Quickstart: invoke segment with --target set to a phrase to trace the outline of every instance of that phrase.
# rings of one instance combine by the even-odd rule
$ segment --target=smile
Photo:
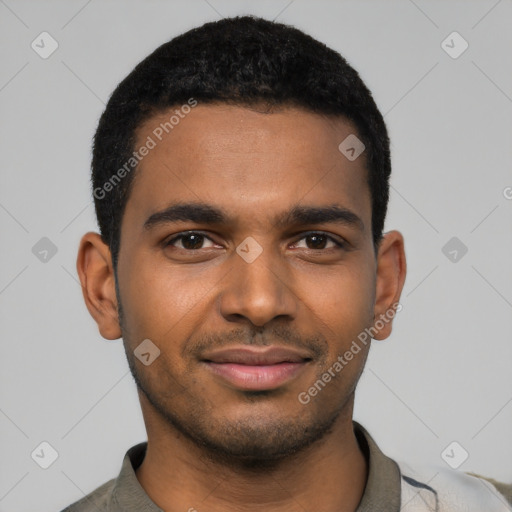
[[[219,351],[206,356],[202,361],[210,371],[236,388],[242,390],[259,391],[276,389],[289,382],[301,372],[312,359],[306,355],[287,348],[273,347],[265,347],[264,351],[244,347]]]

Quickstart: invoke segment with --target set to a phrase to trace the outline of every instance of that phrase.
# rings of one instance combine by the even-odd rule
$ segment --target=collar
[[[356,512],[376,512],[380,511],[393,512],[400,512],[401,502],[401,473],[398,464],[383,453],[368,432],[358,422],[353,422],[355,435],[364,454],[368,463],[368,477],[363,496]]]
[[[145,456],[147,447],[147,442],[143,442],[134,446],[127,451],[123,461],[120,473],[115,481],[112,494],[111,508],[112,512],[164,512],[149,497],[138,481],[135,471],[141,464]]]

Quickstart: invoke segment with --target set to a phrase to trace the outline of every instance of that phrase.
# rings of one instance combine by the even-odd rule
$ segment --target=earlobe
[[[390,335],[392,328],[392,321],[397,311],[401,309],[399,302],[406,275],[406,261],[403,236],[397,231],[391,231],[384,234],[378,250],[377,263],[376,292],[374,310],[374,339],[381,340],[385,339]]]
[[[77,270],[80,281],[85,302],[88,310],[98,325],[100,333],[105,339],[114,340],[121,337],[121,330],[119,322],[115,286],[115,279],[109,247],[103,241],[98,233],[88,232],[82,238],[80,242],[77,259]]]

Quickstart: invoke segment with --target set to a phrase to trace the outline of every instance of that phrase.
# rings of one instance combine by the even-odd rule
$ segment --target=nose
[[[224,285],[220,298],[220,310],[223,317],[229,322],[249,322],[256,326],[260,327],[278,318],[282,320],[291,320],[295,318],[298,310],[300,300],[293,290],[291,274],[281,256],[270,249],[264,249],[260,255],[252,262],[246,261],[235,252],[230,260],[231,270],[223,281]]]

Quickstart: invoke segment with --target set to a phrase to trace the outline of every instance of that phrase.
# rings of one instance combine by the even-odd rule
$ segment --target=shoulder
[[[113,489],[114,489],[116,479],[112,479],[105,483],[78,501],[70,505],[60,512],[96,512],[105,510],[109,510],[109,506],[111,502]]]
[[[453,470],[437,467],[418,467],[412,468],[403,462],[398,462],[401,474],[402,512],[428,512],[432,511],[455,512],[508,512],[512,511],[512,504],[497,488],[484,478]]]

